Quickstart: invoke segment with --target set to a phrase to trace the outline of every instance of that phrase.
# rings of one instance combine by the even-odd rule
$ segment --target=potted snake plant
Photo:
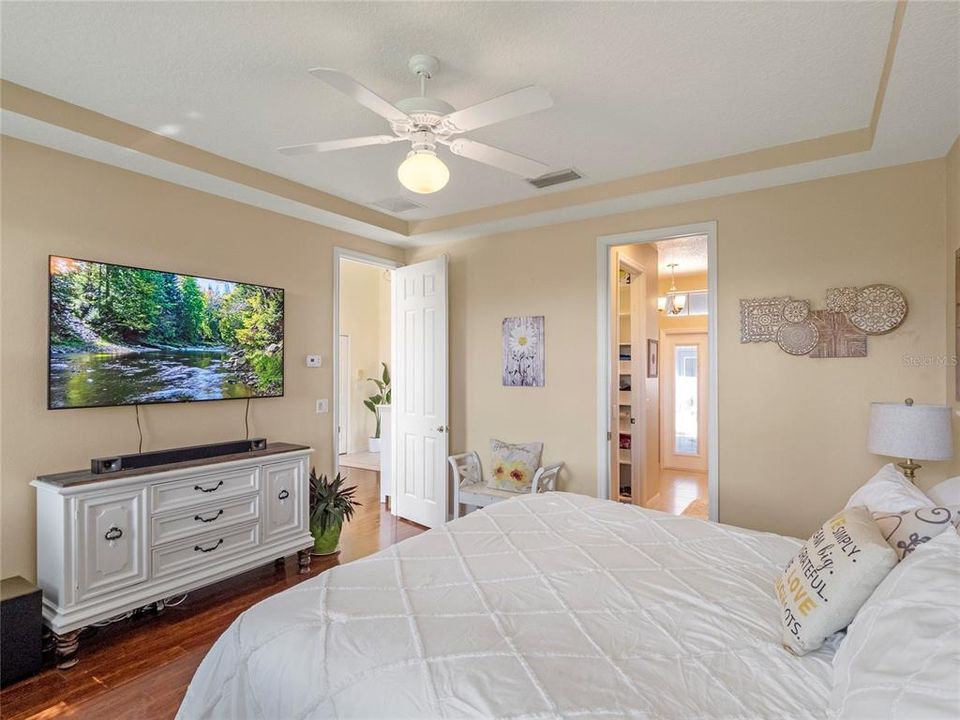
[[[356,486],[344,487],[345,478],[339,472],[331,482],[326,475],[317,476],[315,469],[311,469],[309,480],[310,488],[310,514],[309,521],[311,533],[314,539],[313,555],[329,555],[339,551],[339,543],[343,524],[351,519],[356,508],[362,505],[355,498]]]

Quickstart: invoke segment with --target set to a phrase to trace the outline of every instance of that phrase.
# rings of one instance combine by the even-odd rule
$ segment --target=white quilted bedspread
[[[798,659],[783,649],[772,579],[801,544],[794,539],[734,528],[566,493],[523,496],[498,504],[354,562],[333,569],[246,610],[213,646],[192,680],[178,718],[429,718],[454,717],[541,718],[621,716],[643,718],[824,718],[830,693],[832,646]]]

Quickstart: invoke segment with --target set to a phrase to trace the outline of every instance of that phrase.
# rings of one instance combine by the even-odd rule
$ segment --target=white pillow
[[[960,505],[960,475],[943,481],[929,489],[926,494],[936,503],[943,506]]]
[[[924,507],[935,507],[935,502],[897,471],[893,464],[886,464],[870,480],[853,493],[845,507],[865,506],[871,513],[896,513]]]
[[[880,582],[898,562],[897,554],[884,538],[865,507],[846,508],[831,518],[804,544],[775,581],[774,588],[781,612],[782,642],[785,648],[797,655],[803,655],[819,648],[829,636],[847,626]]]
[[[834,679],[828,717],[846,720],[934,720],[960,717],[960,555],[960,537],[954,532],[944,532],[922,545],[888,574],[857,615],[833,660]]]

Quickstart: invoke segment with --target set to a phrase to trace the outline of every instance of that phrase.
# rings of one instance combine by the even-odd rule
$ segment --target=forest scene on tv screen
[[[281,289],[60,257],[50,257],[50,312],[49,407],[65,408],[275,396],[283,394],[283,331],[284,295]]]

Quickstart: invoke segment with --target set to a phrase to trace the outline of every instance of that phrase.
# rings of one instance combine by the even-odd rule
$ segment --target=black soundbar
[[[113,473],[123,470],[138,469],[249,452],[266,449],[267,443],[265,437],[246,440],[234,441],[160,450],[119,456],[96,458],[91,460],[91,472],[95,474]]]

